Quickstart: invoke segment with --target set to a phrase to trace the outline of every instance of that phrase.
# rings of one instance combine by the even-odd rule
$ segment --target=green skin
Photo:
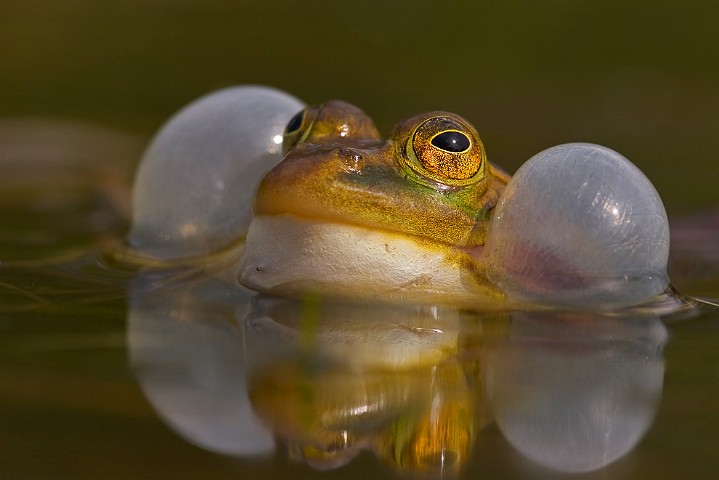
[[[273,215],[287,213],[310,219],[359,226],[411,236],[434,244],[471,249],[483,246],[490,214],[510,176],[487,162],[480,139],[473,127],[459,116],[444,112],[432,112],[410,118],[395,126],[387,140],[382,139],[370,118],[358,108],[343,102],[331,101],[319,107],[309,107],[289,124],[284,143],[286,158],[265,176],[259,185],[254,206],[255,215]],[[453,132],[462,132],[470,142],[470,149],[459,154],[444,151],[429,144],[430,137],[442,133],[443,125]],[[435,131],[428,121],[436,118],[445,122]]]

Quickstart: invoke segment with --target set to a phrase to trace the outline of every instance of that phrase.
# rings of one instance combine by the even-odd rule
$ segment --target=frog
[[[164,263],[196,265],[255,291],[291,296],[317,293],[350,298],[453,305],[465,303],[482,308],[514,306],[568,306],[574,308],[614,308],[642,304],[673,293],[668,275],[669,227],[665,208],[657,190],[636,165],[612,148],[582,141],[551,146],[533,155],[511,176],[490,163],[475,127],[458,115],[440,111],[421,114],[399,122],[384,139],[370,118],[358,108],[338,100],[312,107],[285,92],[262,86],[237,86],[210,93],[181,110],[162,127],[144,153],[133,187],[133,217],[128,239],[130,256]]]
[[[501,302],[505,294],[486,277],[482,253],[492,212],[511,176],[488,161],[486,151],[474,125],[459,115],[441,110],[412,116],[396,124],[384,139],[370,117],[358,107],[344,101],[334,100],[304,108],[290,119],[283,134],[283,160],[262,177],[257,187],[239,277],[240,284],[258,291],[293,296],[310,292],[343,297],[432,302]]]

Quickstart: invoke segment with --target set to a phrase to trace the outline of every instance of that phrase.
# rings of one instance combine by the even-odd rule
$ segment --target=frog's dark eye
[[[482,144],[473,128],[459,117],[451,114],[432,116],[420,123],[414,130],[409,138],[406,153],[409,166],[418,173],[433,180],[450,185],[463,185],[475,182],[484,177],[485,167],[485,156]]]
[[[305,112],[304,108],[303,110],[294,115],[287,125],[285,129],[285,135],[296,132],[302,125]]]
[[[301,143],[306,137],[317,113],[317,109],[314,107],[307,107],[294,115],[286,125],[283,138],[283,153],[287,153],[288,150],[298,143]]]
[[[463,133],[456,131],[445,131],[432,138],[431,144],[439,149],[443,150],[450,153],[458,153],[466,151],[470,147],[471,143],[468,137]]]

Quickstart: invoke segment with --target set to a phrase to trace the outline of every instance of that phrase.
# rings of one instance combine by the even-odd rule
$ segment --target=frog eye
[[[436,136],[431,139],[431,144],[438,149],[451,153],[460,153],[469,149],[471,143],[468,137],[461,132],[455,131],[446,131],[436,135]]]
[[[484,177],[485,167],[485,154],[482,144],[473,128],[453,116],[440,115],[427,119],[417,126],[410,137],[406,150],[406,154],[409,166],[418,173],[433,180],[450,185],[463,185],[473,183]]]
[[[303,110],[294,115],[287,125],[285,131],[285,135],[293,133],[300,129],[302,125],[303,119],[305,115],[305,110]]]
[[[283,153],[287,153],[289,149],[298,143],[302,142],[305,139],[316,116],[317,110],[316,108],[308,107],[298,112],[290,119],[285,128],[283,138]]]

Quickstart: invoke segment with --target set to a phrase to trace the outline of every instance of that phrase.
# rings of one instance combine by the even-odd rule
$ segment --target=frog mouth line
[[[286,217],[306,222],[329,225],[334,225],[340,228],[352,228],[361,229],[373,232],[379,232],[385,235],[393,237],[397,237],[413,241],[424,248],[456,252],[463,252],[478,261],[482,260],[484,249],[484,245],[473,245],[469,246],[452,243],[442,239],[436,238],[428,234],[420,234],[406,230],[393,228],[383,223],[351,223],[346,221],[340,220],[335,216],[331,215],[316,215],[310,216],[288,211],[281,212],[263,213],[255,216],[257,217],[278,218]]]

